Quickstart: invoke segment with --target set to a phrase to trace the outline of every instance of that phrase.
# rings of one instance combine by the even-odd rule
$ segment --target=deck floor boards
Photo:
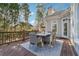
[[[33,54],[29,51],[20,46],[21,43],[26,42],[29,40],[25,40],[27,41],[22,41],[14,42],[9,44],[5,44],[0,46],[0,56],[36,56]],[[72,47],[68,44],[70,44],[70,41],[65,39],[61,39],[64,41],[63,45],[60,56],[74,56],[75,54],[73,52]]]
[[[67,39],[68,40],[63,39],[64,42],[63,45],[61,52],[61,56],[74,56],[74,54],[72,49],[70,45],[70,41]]]

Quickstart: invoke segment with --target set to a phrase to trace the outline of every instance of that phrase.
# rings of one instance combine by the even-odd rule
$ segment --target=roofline
[[[53,15],[54,14],[46,16],[45,17],[45,18],[52,17],[50,16],[55,17],[53,16],[57,17],[56,16],[62,17],[60,16],[61,14],[65,13],[64,16],[66,13],[67,12],[71,12],[70,9],[71,11],[71,7],[67,8],[65,11],[64,9],[60,15]]]

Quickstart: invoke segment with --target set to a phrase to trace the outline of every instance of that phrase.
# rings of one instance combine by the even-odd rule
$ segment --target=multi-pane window
[[[67,36],[67,23],[64,23],[64,35]]]

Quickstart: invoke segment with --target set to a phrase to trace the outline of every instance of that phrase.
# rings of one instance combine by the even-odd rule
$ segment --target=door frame
[[[62,23],[62,37],[67,38],[68,38],[68,29],[69,23],[67,19],[68,18],[63,18]],[[64,35],[64,24],[67,23],[67,36]]]
[[[58,32],[58,25],[57,21],[55,21],[51,23],[51,32],[53,28],[53,25],[57,24],[56,25],[57,28],[56,33],[57,36]]]

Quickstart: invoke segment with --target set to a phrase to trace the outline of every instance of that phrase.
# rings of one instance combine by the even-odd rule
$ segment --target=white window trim
[[[51,32],[52,30],[52,25],[55,24],[57,25],[57,30],[56,34],[58,34],[58,22],[56,21],[54,22],[52,22],[51,25]]]
[[[67,17],[63,18],[62,19],[62,25],[61,29],[62,27],[62,37],[64,37],[68,38],[68,33],[67,34],[67,36],[65,36],[63,35],[64,29],[63,31],[64,27],[64,23],[67,23],[67,31],[68,31],[68,27],[69,23],[68,20],[67,21],[63,21],[63,19],[64,19],[68,18],[66,19],[70,19]]]

